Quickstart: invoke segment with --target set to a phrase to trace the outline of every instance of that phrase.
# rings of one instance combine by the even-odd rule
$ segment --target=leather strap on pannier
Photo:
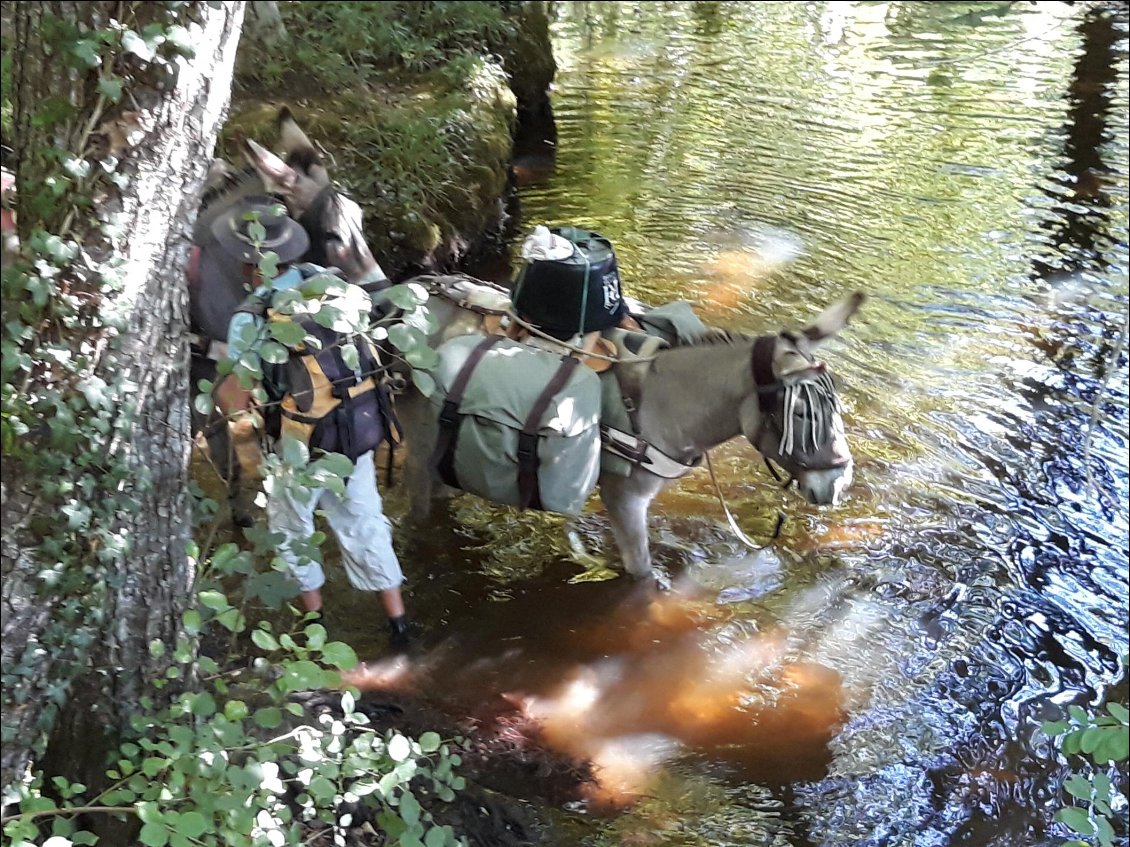
[[[518,487],[521,508],[543,509],[540,498],[537,449],[540,421],[553,397],[564,387],[577,366],[581,364],[580,360],[572,356],[567,356],[539,395],[524,423],[523,428],[518,437]]]
[[[451,487],[460,488],[454,469],[454,452],[458,431],[463,415],[459,413],[459,407],[472,374],[475,368],[489,349],[502,340],[502,336],[488,336],[472,350],[456,377],[439,415],[437,438],[431,461],[442,481]]]

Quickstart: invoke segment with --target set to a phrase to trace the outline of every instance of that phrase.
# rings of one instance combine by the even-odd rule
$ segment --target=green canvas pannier
[[[503,337],[474,335],[453,338],[438,348],[439,363],[432,373],[438,390],[430,397],[440,425],[432,463],[444,483],[497,503],[573,515],[579,513],[596,484],[600,469],[600,434],[601,385],[597,374],[575,358],[533,348]]]

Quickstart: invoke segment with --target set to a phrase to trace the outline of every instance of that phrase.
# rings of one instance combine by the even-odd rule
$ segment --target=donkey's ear
[[[303,172],[322,186],[328,185],[330,180],[321,154],[298,125],[288,107],[284,106],[279,112],[278,123],[280,134],[280,141],[287,163]]]
[[[280,158],[251,139],[246,139],[244,143],[244,153],[252,167],[258,172],[268,193],[277,193],[285,196],[291,194],[298,182],[299,174]]]
[[[850,319],[858,310],[866,300],[866,296],[860,292],[856,292],[851,295],[827,308],[811,325],[803,330],[803,334],[814,346],[839,333],[848,323]]]
[[[317,150],[303,131],[298,125],[289,107],[284,106],[280,109],[277,119],[277,124],[280,135],[280,143],[284,152],[288,155],[299,153],[317,156]]]

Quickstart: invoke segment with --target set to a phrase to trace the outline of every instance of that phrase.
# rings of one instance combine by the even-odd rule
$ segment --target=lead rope
[[[765,549],[780,537],[781,530],[785,521],[785,516],[782,512],[778,512],[777,520],[772,534],[768,542],[763,545],[758,545],[747,536],[738,525],[725,500],[717,480],[709,452],[705,452],[705,457],[710,476],[715,492],[732,531],[737,538],[750,549],[760,551]]]

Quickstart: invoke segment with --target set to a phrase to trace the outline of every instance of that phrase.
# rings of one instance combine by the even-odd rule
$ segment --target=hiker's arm
[[[251,390],[240,385],[239,379],[235,373],[231,373],[219,382],[214,391],[214,397],[217,407],[226,415],[230,416],[249,411],[253,405]],[[237,362],[243,353],[256,339],[256,332],[259,322],[251,313],[237,312],[230,321],[227,342],[228,357]]]

